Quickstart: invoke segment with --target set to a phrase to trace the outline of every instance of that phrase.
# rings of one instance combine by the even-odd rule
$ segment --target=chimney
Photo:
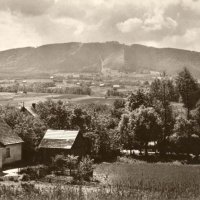
[[[32,103],[32,108],[35,109],[36,109],[36,103]]]

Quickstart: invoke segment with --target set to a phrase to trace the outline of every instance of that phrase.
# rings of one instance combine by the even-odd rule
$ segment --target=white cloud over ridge
[[[75,0],[36,0],[32,1],[26,0],[0,0],[0,29],[1,33],[0,44],[0,50],[25,46],[36,46],[48,43],[68,42],[72,41],[91,42],[100,42],[112,40],[116,40],[120,42],[129,44],[138,43],[148,44],[153,46],[183,48],[200,51],[200,40],[198,36],[200,28],[200,0],[167,0],[163,1],[153,0]]]
[[[136,28],[140,27],[143,23],[141,19],[135,18],[129,18],[131,19],[127,19],[126,21],[118,23],[117,26],[117,27],[120,31],[125,33],[128,32],[134,31]]]

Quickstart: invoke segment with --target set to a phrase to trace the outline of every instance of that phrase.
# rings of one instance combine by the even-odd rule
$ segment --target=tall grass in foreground
[[[20,188],[15,188],[8,186],[0,189],[0,199],[3,200],[101,200],[118,200],[149,199],[155,200],[172,199],[191,199],[196,200],[200,197],[189,193],[186,195],[175,195],[174,193],[168,194],[169,191],[162,192],[158,192],[149,190],[138,190],[134,189],[130,190],[121,186],[114,188],[105,188],[86,190],[83,188],[75,189],[67,186],[63,187],[59,186],[52,189],[35,189],[31,191],[25,191]]]
[[[98,199],[107,200],[122,200],[145,199],[159,200],[168,199],[191,199],[196,200],[200,198],[199,194],[195,195],[192,193],[178,194],[176,192],[167,190],[162,191],[158,191],[134,189],[127,189],[119,185],[115,187],[105,188],[91,189],[87,190],[84,188],[80,187],[77,189],[67,186],[63,187],[59,186],[54,188],[40,189],[35,189],[28,191],[23,190],[19,187],[20,188],[15,188],[8,186],[1,187],[0,192],[0,199],[7,200],[45,200],[94,200]]]

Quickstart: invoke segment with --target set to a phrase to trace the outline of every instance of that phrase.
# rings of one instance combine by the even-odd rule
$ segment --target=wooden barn
[[[2,168],[4,166],[2,165],[14,163],[22,160],[22,145],[23,141],[22,140],[18,135],[14,133],[10,126],[9,127],[3,119],[0,119],[0,168]]]
[[[40,154],[42,156],[42,160],[44,161],[48,161],[54,156],[58,154],[65,154],[65,155],[69,154],[78,156],[82,156],[87,155],[89,151],[87,141],[82,135],[82,133],[78,130],[50,130],[49,128],[45,134],[39,146]]]

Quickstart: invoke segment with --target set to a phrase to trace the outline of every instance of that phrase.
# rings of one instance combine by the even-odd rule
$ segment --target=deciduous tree
[[[185,107],[187,110],[187,117],[189,120],[190,114],[190,110],[194,108],[198,100],[200,95],[200,91],[196,80],[193,77],[187,68],[183,68],[185,69],[179,73],[177,78],[176,81],[177,86],[179,94],[180,94]]]
[[[148,143],[152,141],[158,141],[161,136],[161,121],[160,117],[153,107],[146,107],[142,105],[131,113],[130,118],[130,127],[134,132],[134,139],[139,142],[144,146],[145,151],[145,155],[148,155]]]

